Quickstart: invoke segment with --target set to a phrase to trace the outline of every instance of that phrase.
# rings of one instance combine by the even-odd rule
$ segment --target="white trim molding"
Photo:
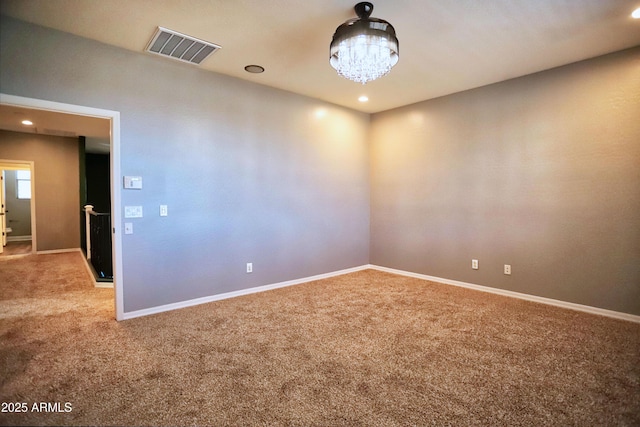
[[[103,282],[95,281],[95,288],[99,288],[114,289],[114,285],[113,282]]]
[[[29,253],[10,255],[4,255],[0,256],[0,262],[11,260],[24,257],[31,256],[34,254],[30,252]]]
[[[193,306],[226,299],[257,293],[285,287],[311,282],[369,269],[370,265],[365,265],[356,267],[332,272],[293,280],[287,281],[235,291],[190,300],[129,312],[125,312],[122,320],[130,319],[170,311]]]
[[[95,279],[95,274],[93,268],[90,266],[89,261],[86,256],[85,257],[84,251],[81,251],[83,261],[86,269],[89,275],[94,282],[94,286],[97,288],[106,288],[113,289],[114,287],[113,282],[100,282]]]
[[[501,289],[437,277],[374,265],[369,265],[369,268],[394,274],[425,280],[442,284],[457,286],[478,291],[491,293],[514,298],[550,305],[573,310],[629,321],[636,323],[640,323],[640,316],[611,310],[558,300]]]
[[[68,253],[70,252],[81,252],[83,251],[79,248],[71,248],[67,249],[62,249],[48,250],[38,251],[35,253],[39,255],[48,254]]]
[[[8,236],[7,238],[7,242],[15,242],[26,241],[30,241],[32,240],[32,236],[30,235],[25,235],[21,236]]]

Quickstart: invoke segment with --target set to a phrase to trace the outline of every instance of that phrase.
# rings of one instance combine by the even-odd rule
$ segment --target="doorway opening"
[[[117,179],[120,175],[120,112],[114,111],[37,99],[4,94],[0,94],[0,106],[11,106],[31,109],[35,111],[55,112],[78,117],[90,117],[109,120],[110,170],[111,181],[110,186],[111,198],[112,236],[113,240],[112,251],[115,316],[116,320],[124,320],[122,257],[121,206],[121,194]],[[32,215],[32,221],[36,220]],[[33,189],[33,179],[31,184]],[[31,227],[35,229],[35,224]]]
[[[0,158],[0,229],[2,240],[0,247],[0,257],[5,257],[27,255],[35,252],[36,229],[35,224],[35,201],[33,171],[34,163],[29,161],[4,160]]]

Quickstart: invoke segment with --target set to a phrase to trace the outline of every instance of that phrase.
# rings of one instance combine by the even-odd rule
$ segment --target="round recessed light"
[[[640,19],[640,8],[638,8],[634,10],[631,15],[634,19]]]
[[[21,124],[22,123],[24,125],[29,126],[33,125],[33,122],[29,120],[22,120]]]
[[[254,74],[262,73],[265,71],[264,67],[257,65],[248,65],[244,67],[245,70],[250,73],[256,73]]]
[[[363,95],[358,98],[359,103],[360,102],[366,102],[370,99],[367,96]]]

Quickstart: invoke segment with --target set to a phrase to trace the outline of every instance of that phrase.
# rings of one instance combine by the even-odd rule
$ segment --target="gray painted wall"
[[[36,208],[36,251],[80,248],[80,233],[79,229],[81,210],[79,195],[79,144],[77,138],[71,138],[12,132],[0,130],[0,159],[27,161],[34,161],[35,200]]]
[[[369,184],[367,134],[370,116],[301,96],[201,70],[190,65],[125,50],[3,17],[0,23],[0,90],[4,93],[119,111],[121,115],[121,170],[123,175],[141,175],[144,189],[123,191],[122,205],[143,205],[145,217],[133,220],[135,234],[123,236],[124,312],[329,272],[366,264],[369,258]],[[169,217],[159,217],[159,204],[168,204]],[[245,263],[253,262],[254,273],[245,274]]]
[[[584,62],[373,115],[371,125],[371,263],[404,270],[640,315],[640,47]],[[503,275],[503,264],[512,264],[512,276]],[[471,270],[471,259],[479,259],[480,270]]]
[[[133,53],[77,37],[3,18],[0,27],[0,90],[5,93],[121,111],[123,175],[143,175],[144,190],[123,192],[123,205],[143,205],[145,218],[133,220],[135,233],[123,240],[125,312],[372,263],[421,273],[632,313],[640,315],[640,222],[638,96],[640,92],[637,49],[375,115],[369,116],[318,101],[141,54]],[[159,218],[158,205],[169,204],[169,217]],[[501,275],[504,262],[513,265],[512,277]],[[470,258],[480,259],[480,271],[470,270]],[[245,262],[254,262],[254,274],[244,274]]]
[[[9,238],[14,237],[18,237],[31,236],[31,199],[19,199],[17,196],[17,182],[15,170],[5,170],[5,179],[6,199],[5,199],[7,227],[11,227],[12,231],[8,236]]]

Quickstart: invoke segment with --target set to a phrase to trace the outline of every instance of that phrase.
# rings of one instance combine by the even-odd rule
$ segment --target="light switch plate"
[[[123,184],[125,189],[142,189],[142,177],[140,176],[124,176],[124,180]]]
[[[143,216],[143,207],[141,206],[125,206],[124,209],[125,218],[142,218]]]
[[[127,234],[133,234],[133,224],[131,223],[124,223],[124,233]]]

